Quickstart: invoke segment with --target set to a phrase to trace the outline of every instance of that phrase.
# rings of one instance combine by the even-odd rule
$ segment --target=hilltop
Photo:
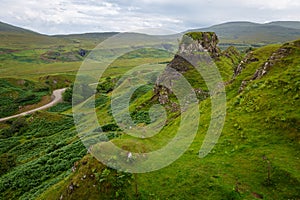
[[[266,24],[270,25],[274,25],[284,27],[295,29],[300,29],[300,22],[298,21],[276,21],[267,23]]]
[[[53,43],[58,43],[62,42],[62,40],[58,40],[50,37],[49,36],[40,34],[36,32],[18,27],[8,24],[1,22],[0,23],[0,30],[1,44],[1,48],[9,48],[13,49],[18,48],[22,48],[39,47],[53,45]]]
[[[14,33],[12,32],[16,33],[31,34],[39,35],[40,34],[33,31],[31,31],[27,29],[22,28],[15,26],[2,22],[0,22],[0,32],[5,33],[3,32],[10,33]]]
[[[249,44],[256,45],[254,44],[262,45],[274,43],[280,43],[295,40],[300,37],[300,22],[297,21],[293,22],[286,22],[283,21],[279,22],[272,22],[264,24],[261,24],[249,22],[230,22],[222,24],[216,25],[206,28],[191,30],[189,31],[211,31],[216,32],[220,39],[221,43],[241,44]]]
[[[250,22],[230,22],[214,25],[210,27],[190,30],[186,32],[199,31],[211,31],[216,33],[219,37],[220,41],[220,45],[225,47],[231,45],[244,47],[256,45],[260,46],[273,43],[280,43],[295,40],[300,36],[300,21],[276,21],[263,24],[261,24]],[[23,38],[22,40],[26,45],[33,43],[39,44],[39,40],[43,44],[47,38],[52,43],[81,43],[90,48],[94,47],[99,43],[109,37],[119,33],[117,32],[91,33],[60,35],[55,35],[49,36],[40,34],[32,31],[7,24],[0,21],[0,36],[6,38],[14,37],[12,38],[16,43],[22,44],[22,42],[18,42],[21,33]],[[8,44],[15,46],[14,42]],[[5,44],[6,40],[3,40],[3,44]],[[49,45],[51,43],[45,43]]]

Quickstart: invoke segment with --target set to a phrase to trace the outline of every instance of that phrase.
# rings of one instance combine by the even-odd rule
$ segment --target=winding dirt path
[[[62,88],[64,89],[58,89],[53,91],[52,96],[52,101],[49,103],[40,107],[27,111],[26,111],[22,113],[7,117],[1,118],[0,117],[0,122],[15,118],[22,116],[28,115],[40,110],[44,110],[53,106],[62,101],[62,95],[67,88]]]

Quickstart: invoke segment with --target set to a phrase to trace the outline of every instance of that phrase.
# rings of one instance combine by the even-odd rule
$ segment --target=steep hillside
[[[36,47],[47,46],[63,42],[62,40],[58,40],[54,38],[48,37],[50,36],[40,34],[32,31],[14,26],[1,22],[0,23],[0,30],[1,44],[1,48],[8,48],[12,49],[19,48],[25,48]]]
[[[13,33],[11,32],[18,33],[23,33],[32,34],[39,35],[38,33],[25,29],[15,26],[2,22],[0,22],[0,32],[4,32],[9,33],[9,32]]]
[[[73,119],[70,117],[48,113],[36,113],[27,118],[20,118],[1,124],[0,150],[1,154],[0,159],[1,164],[0,179],[0,199],[34,199],[43,191],[51,185],[56,183],[70,174],[71,168],[76,161],[80,159],[86,154],[86,150],[76,136],[76,132],[73,127]]]
[[[0,79],[0,100],[1,104],[0,111],[0,118],[12,115],[25,110],[27,108],[33,108],[33,106],[39,106],[34,104],[41,102],[46,103],[51,100],[49,94],[50,88],[45,84],[37,84],[33,82],[27,80],[5,79]]]
[[[133,177],[122,174],[104,166],[88,155],[76,165],[76,170],[66,179],[51,187],[42,195],[39,199],[59,199],[75,199],[79,197],[86,199],[131,199],[135,198],[142,199],[300,199],[300,160],[299,156],[300,150],[300,116],[298,111],[300,107],[299,100],[300,81],[299,70],[300,40],[280,45],[272,45],[260,48],[249,52],[241,62],[231,69],[232,80],[226,82],[227,100],[227,114],[224,128],[220,139],[210,154],[201,160],[198,156],[198,151],[203,141],[210,119],[210,98],[202,99],[200,105],[201,120],[197,136],[192,144],[182,157],[167,167],[157,171],[143,174],[137,174]],[[167,143],[173,135],[180,120],[178,115],[169,115],[167,124],[160,134],[152,138],[140,141],[125,135],[113,125],[114,121],[111,117],[109,101],[101,101],[97,108],[100,116],[99,120],[107,124],[105,133],[111,135],[110,139],[116,144],[122,144],[125,140],[127,150],[135,151],[133,146],[142,145],[140,151],[146,151],[159,148]],[[147,119],[144,115],[149,108],[149,104],[156,100],[152,98],[154,94],[152,89],[142,88],[132,101],[131,108],[137,108],[132,117],[138,116],[139,122],[147,123]],[[230,59],[236,55],[235,50],[231,48],[221,54],[228,59],[223,65],[227,66]],[[222,62],[221,58],[217,67],[222,68]],[[110,93],[101,93],[109,97]]]

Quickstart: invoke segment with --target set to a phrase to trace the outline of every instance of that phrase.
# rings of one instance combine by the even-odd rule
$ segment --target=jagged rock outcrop
[[[200,57],[203,56],[200,59],[205,59],[210,56],[212,58],[216,60],[220,56],[221,52],[217,45],[219,41],[217,35],[213,32],[191,32],[185,34],[182,39],[180,43],[178,52],[174,57],[172,61],[168,64],[167,68],[175,69],[178,73],[183,73],[193,68],[193,65],[197,63]],[[171,70],[166,70],[158,79],[154,88],[154,93],[158,98],[158,99],[161,104],[165,104],[169,102],[169,95],[173,92],[169,89],[172,86],[172,82],[178,78],[178,74]],[[209,95],[200,89],[196,89],[197,96],[199,95],[204,98]],[[167,83],[170,87],[165,87],[161,85],[162,82]],[[204,53],[202,56],[200,53]]]
[[[254,57],[252,50],[251,52],[249,52],[246,56],[235,69],[234,72],[233,78],[234,78],[240,74],[245,67],[249,64],[253,62],[255,62],[259,61],[258,58]]]
[[[290,49],[288,48],[283,48],[285,47],[278,49],[277,51],[273,53],[270,57],[260,68],[256,70],[255,74],[253,76],[252,80],[260,79],[263,76],[269,71],[271,67],[277,63],[279,61],[290,53]]]
[[[197,89],[194,89],[196,95],[199,100],[203,100],[209,97],[210,95],[210,93],[205,91],[200,88],[195,88]]]
[[[217,45],[219,41],[217,35],[213,32],[189,32],[191,33],[186,33],[183,38],[179,48],[179,54],[193,54],[196,52],[208,51],[212,58],[216,58],[219,57],[221,52]]]
[[[246,80],[242,81],[241,85],[239,88],[239,93],[243,91],[246,87],[249,82],[255,80],[262,78],[263,76],[267,74],[270,69],[277,63],[279,62],[285,57],[291,53],[291,49],[288,47],[287,47],[284,45],[276,51],[268,58],[266,62],[258,68],[250,80]],[[241,73],[242,69],[248,64],[251,62],[251,54],[253,53],[251,53],[247,55],[244,62],[242,61],[240,65],[236,68],[234,75],[234,77]],[[252,58],[252,60],[254,59],[256,58]]]
[[[192,68],[191,63],[190,63],[198,52],[208,52],[210,56],[214,59],[216,59],[220,56],[221,52],[218,46],[217,45],[219,41],[217,35],[213,32],[189,32],[191,33],[186,33],[183,37],[181,42],[180,43],[179,48],[177,53],[169,64],[168,67],[175,69],[179,72],[184,72],[191,68]],[[189,62],[185,59],[188,58]]]
[[[156,85],[154,89],[154,93],[158,96],[158,100],[160,103],[161,104],[165,104],[169,102],[169,94],[171,93],[170,89],[169,89],[165,87],[160,85]]]
[[[238,65],[242,59],[243,58],[240,53],[234,46],[231,46],[229,47],[221,53],[221,56],[225,57],[231,60],[231,62],[233,66],[233,67]]]
[[[232,58],[233,56],[237,57],[241,57],[240,53],[238,51],[234,46],[232,46],[228,47],[225,51],[222,52],[222,56],[223,55],[228,58]]]
[[[248,81],[244,80],[243,80],[239,88],[238,93],[240,93],[244,90],[248,83]]]
[[[168,65],[168,67],[170,67],[176,70],[181,73],[188,71],[191,67],[192,69],[191,63],[190,63],[185,59],[181,56],[177,54],[176,54],[173,59]]]

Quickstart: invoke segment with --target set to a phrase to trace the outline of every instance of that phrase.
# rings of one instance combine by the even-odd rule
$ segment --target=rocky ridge
[[[172,70],[168,70],[168,68],[174,69],[178,72],[182,74],[193,68],[193,65],[197,63],[202,52],[204,59],[206,54],[206,58],[208,53],[212,59],[217,60],[222,53],[217,45],[219,41],[217,35],[213,32],[191,32],[185,34],[182,39],[180,43],[178,52],[174,57],[172,61],[168,64],[165,72],[158,79],[154,88],[154,93],[158,98],[158,99],[161,104],[165,104],[169,102],[169,95],[173,92],[169,88],[161,85],[162,82],[167,83],[171,86],[173,81],[177,79],[178,75]],[[208,96],[210,95],[200,88],[195,90],[196,94],[202,96]]]
[[[282,59],[290,54],[292,50],[287,45],[283,45],[283,46],[273,53],[255,72],[251,79],[249,80],[243,80],[239,88],[239,91],[237,92],[241,93],[244,90],[248,83],[250,81],[256,80],[261,78],[266,75],[275,64],[282,61]],[[250,52],[240,64],[239,64],[234,73],[234,78],[240,74],[243,69],[248,64],[252,62],[258,61],[257,58],[253,57],[252,52]]]

